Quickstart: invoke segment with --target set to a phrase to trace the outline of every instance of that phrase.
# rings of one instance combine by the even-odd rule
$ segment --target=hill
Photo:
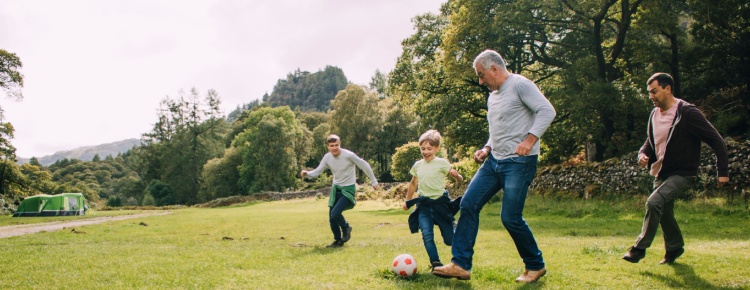
[[[136,138],[133,138],[115,142],[92,146],[81,147],[65,151],[59,151],[51,155],[36,158],[43,166],[48,166],[59,160],[66,159],[77,159],[83,161],[91,161],[97,153],[102,159],[110,155],[114,157],[131,149],[136,146],[141,145],[141,140]],[[30,158],[18,158],[17,164],[24,164],[29,162]]]

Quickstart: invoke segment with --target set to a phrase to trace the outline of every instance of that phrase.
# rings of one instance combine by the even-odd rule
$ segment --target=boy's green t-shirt
[[[445,188],[445,178],[448,174],[451,168],[451,165],[445,158],[435,157],[432,161],[427,162],[423,159],[416,162],[410,170],[410,174],[418,178],[418,186],[417,191],[420,196],[428,197],[432,199],[436,199],[443,195]]]

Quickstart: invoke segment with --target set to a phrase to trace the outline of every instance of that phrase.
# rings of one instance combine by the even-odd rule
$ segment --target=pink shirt
[[[657,159],[657,161],[652,164],[650,172],[651,176],[657,176],[661,168],[666,148],[668,138],[676,113],[679,101],[679,99],[671,108],[666,111],[656,110],[652,119],[655,148]]]

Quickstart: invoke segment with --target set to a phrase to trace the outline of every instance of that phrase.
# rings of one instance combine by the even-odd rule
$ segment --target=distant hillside
[[[326,112],[330,107],[330,103],[339,91],[345,89],[348,83],[347,79],[343,72],[340,68],[332,66],[328,66],[323,70],[313,73],[298,70],[293,73],[289,73],[286,79],[279,79],[273,89],[272,94],[263,96],[263,102],[268,104],[272,107],[284,106],[287,105],[294,110]]]
[[[81,147],[70,150],[57,152],[51,155],[36,158],[43,166],[48,166],[59,160],[66,159],[77,159],[83,161],[91,161],[97,153],[101,159],[103,159],[110,155],[114,157],[131,149],[135,146],[141,145],[141,139],[132,138],[121,141],[110,143],[93,146]],[[29,162],[29,158],[19,158],[17,164],[24,164]]]

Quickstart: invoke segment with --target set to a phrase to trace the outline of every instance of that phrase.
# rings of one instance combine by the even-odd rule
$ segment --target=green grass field
[[[626,263],[621,257],[640,232],[644,198],[626,198],[618,201],[562,200],[533,196],[527,201],[525,215],[544,254],[548,272],[538,283],[527,285],[516,284],[514,280],[524,269],[511,240],[499,221],[499,203],[488,204],[482,212],[480,229],[475,250],[473,274],[470,281],[447,280],[430,275],[420,234],[410,234],[406,223],[409,212],[401,210],[396,202],[364,201],[344,214],[353,226],[352,240],[340,249],[328,249],[324,246],[332,241],[327,219],[327,199],[310,199],[261,203],[212,209],[192,208],[173,210],[174,214],[111,222],[77,228],[81,235],[67,230],[0,239],[0,289],[56,289],[60,288],[97,289],[370,289],[493,289],[516,288],[587,289],[662,289],[669,288],[718,289],[750,289],[750,220],[747,209],[740,205],[726,206],[719,200],[704,200],[678,203],[675,210],[686,240],[686,253],[672,266],[657,264],[664,253],[662,238],[657,237],[644,260],[637,264]],[[411,279],[395,278],[390,271],[390,264],[395,255],[408,252],[418,260],[420,273]],[[450,247],[438,245],[443,263],[450,260]],[[0,225],[12,224],[7,217],[0,217]]]

